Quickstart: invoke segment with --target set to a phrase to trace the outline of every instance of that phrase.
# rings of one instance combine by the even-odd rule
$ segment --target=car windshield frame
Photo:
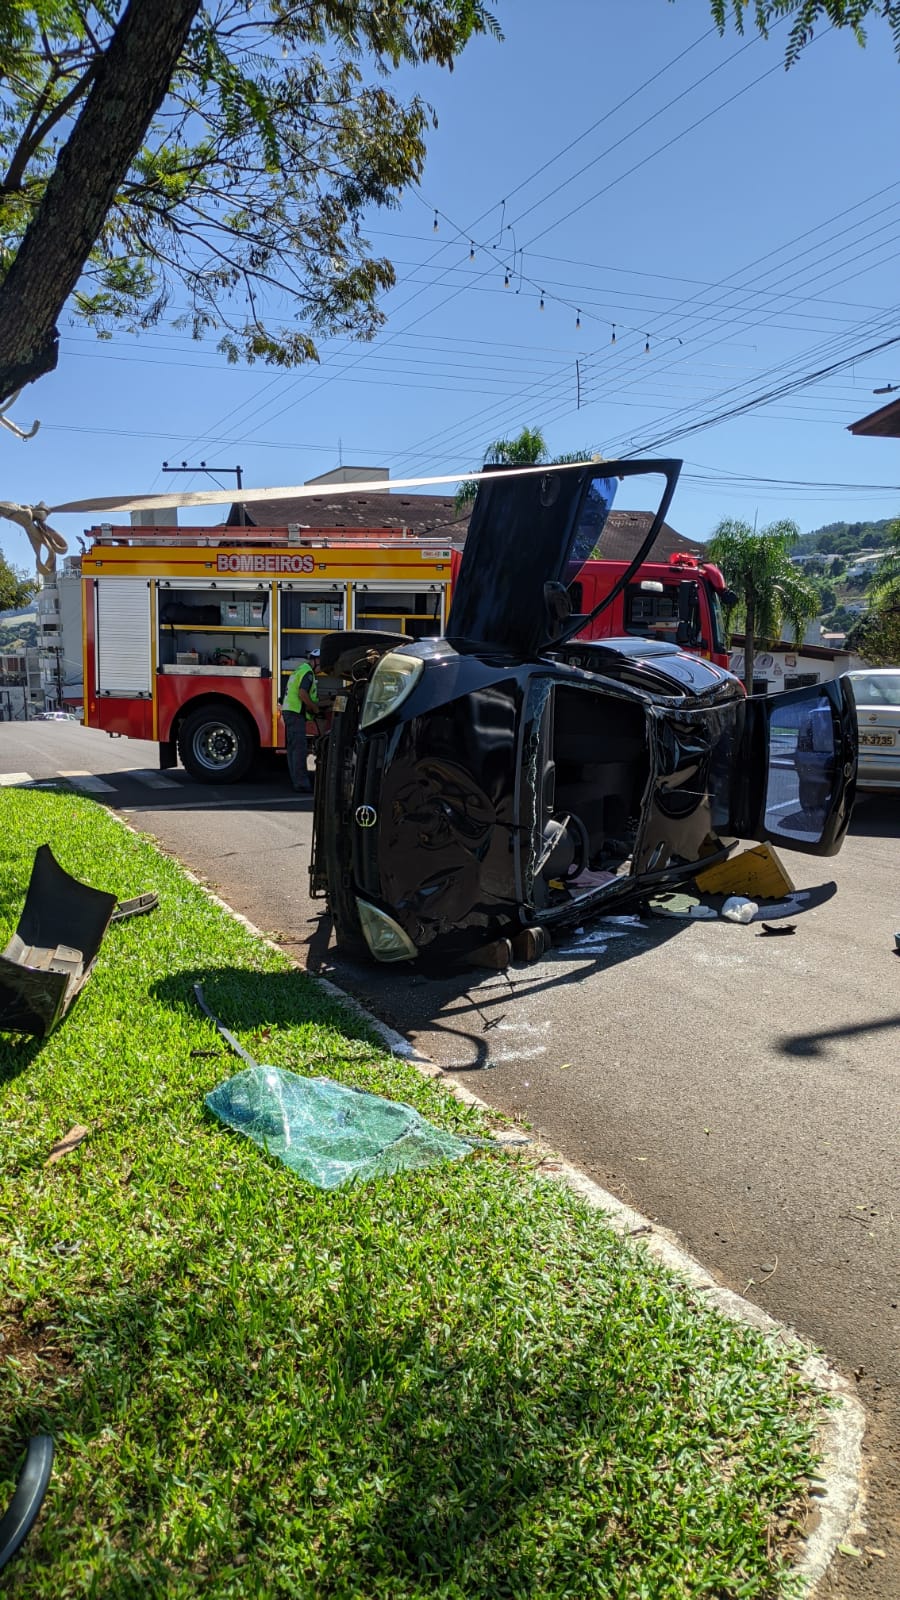
[[[649,554],[663,526],[683,463],[672,459],[636,459],[526,468],[492,467],[481,484],[473,510],[446,628],[447,637],[510,653],[517,659],[532,659],[573,636],[615,601]],[[647,532],[617,581],[586,617],[575,613],[567,590],[587,561],[594,558],[620,482],[632,477],[654,477],[664,480],[659,502]]]
[[[564,643],[586,628],[625,591],[642,565],[652,557],[652,551],[663,525],[674,495],[683,462],[673,459],[597,462],[598,471],[584,486],[568,554],[566,585],[578,581],[586,562],[595,558],[608,516],[613,507],[616,490],[611,494],[603,521],[590,550],[585,539],[580,549],[579,542],[585,530],[585,512],[593,484],[599,479],[605,482],[643,476],[664,478],[664,488],[647,533],[626,568],[607,593],[588,614],[572,616],[561,632],[552,631],[543,641],[542,649]],[[573,571],[573,558],[578,564]]]

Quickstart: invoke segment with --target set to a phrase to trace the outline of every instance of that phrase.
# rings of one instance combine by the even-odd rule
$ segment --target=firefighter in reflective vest
[[[314,667],[309,660],[305,660],[290,674],[282,703],[282,718],[284,723],[288,769],[291,783],[296,792],[308,794],[312,792],[311,776],[307,764],[307,720],[316,717],[319,708],[318,689]]]

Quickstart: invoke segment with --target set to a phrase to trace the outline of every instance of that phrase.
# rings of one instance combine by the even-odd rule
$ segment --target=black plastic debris
[[[796,931],[797,925],[785,923],[775,924],[763,923],[759,936],[780,936],[793,935]]]
[[[23,1542],[37,1517],[44,1499],[51,1474],[54,1454],[53,1438],[48,1435],[37,1435],[29,1441],[26,1458],[9,1506],[0,1520],[0,1570],[10,1561]]]
[[[0,1029],[46,1037],[70,1006],[90,975],[109,922],[149,911],[159,902],[156,894],[146,894],[119,904],[115,896],[90,887],[65,872],[56,861],[49,844],[38,847],[21,918],[0,959]]]

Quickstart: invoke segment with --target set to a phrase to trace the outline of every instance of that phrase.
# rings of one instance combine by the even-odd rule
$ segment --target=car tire
[[[198,782],[235,783],[245,776],[257,754],[258,742],[255,729],[248,718],[239,708],[217,704],[199,707],[186,717],[180,727],[177,740],[179,757],[185,770]]]

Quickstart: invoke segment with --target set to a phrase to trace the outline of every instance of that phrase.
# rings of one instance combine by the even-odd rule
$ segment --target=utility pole
[[[217,483],[216,474],[233,474],[236,478],[236,487],[239,494],[242,489],[242,467],[238,465],[234,467],[220,467],[210,468],[205,461],[201,461],[198,466],[192,466],[183,461],[179,466],[170,466],[167,462],[163,462],[161,470],[165,473],[194,473],[201,472],[211,477]],[[237,507],[239,526],[246,526],[246,517],[243,503],[239,502]]]

